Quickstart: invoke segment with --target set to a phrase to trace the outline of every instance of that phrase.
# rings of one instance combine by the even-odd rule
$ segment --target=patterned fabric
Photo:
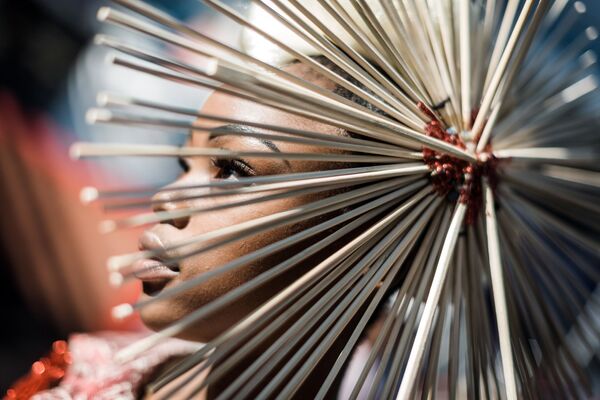
[[[162,363],[173,357],[184,356],[193,352],[199,348],[202,344],[175,339],[167,340],[145,352],[133,360],[120,364],[113,360],[115,354],[121,349],[142,338],[145,334],[116,332],[103,332],[94,334],[80,334],[72,335],[69,341],[69,349],[71,354],[72,362],[60,384],[53,389],[41,392],[32,397],[32,400],[71,399],[75,400],[92,399],[98,400],[107,399],[136,399],[148,379]]]

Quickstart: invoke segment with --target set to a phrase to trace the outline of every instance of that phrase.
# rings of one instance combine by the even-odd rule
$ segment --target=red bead
[[[482,179],[485,175],[488,180],[492,189],[495,190],[498,180],[497,170],[499,161],[491,155],[486,161],[472,164],[454,157],[439,153],[429,148],[424,147],[422,151],[424,161],[432,171],[430,179],[435,191],[443,197],[454,191],[459,194],[459,201],[468,205],[466,220],[467,224],[471,224],[475,222],[482,207],[483,198],[482,191]],[[425,126],[425,133],[429,136],[439,139],[463,149],[467,148],[459,135],[451,134],[443,129],[440,121],[434,119]],[[485,151],[492,154],[491,146],[488,142]],[[473,110],[473,120],[478,112]],[[425,108],[424,104],[418,106]]]

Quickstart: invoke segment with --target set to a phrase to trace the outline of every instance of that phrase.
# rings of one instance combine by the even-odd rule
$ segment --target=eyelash
[[[211,159],[211,162],[214,167],[219,169],[219,171],[214,178],[221,179],[228,179],[224,176],[223,172],[228,170],[232,171],[237,174],[237,176],[245,177],[257,175],[254,169],[244,162],[240,160],[236,159]]]

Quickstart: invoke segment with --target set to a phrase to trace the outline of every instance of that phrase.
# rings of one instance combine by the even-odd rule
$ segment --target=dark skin
[[[140,248],[164,247],[193,236],[286,210],[323,198],[331,193],[318,193],[305,196],[296,196],[211,212],[196,214],[189,218],[167,221],[156,225],[143,235],[140,241]],[[154,303],[141,310],[141,316],[146,325],[155,330],[161,329],[214,300],[286,259],[309,244],[301,244],[209,280],[195,288],[168,299]],[[184,159],[185,173],[174,183],[189,185],[203,183],[213,179],[238,179],[250,176],[258,176],[316,171],[346,167],[339,163],[312,161],[271,159],[215,160],[197,157]],[[208,342],[245,317],[316,264],[323,255],[317,255],[232,304],[207,317],[182,333],[180,338],[202,342]],[[317,221],[313,220],[282,227],[187,258],[178,265],[179,273],[164,286],[171,287],[309,227]],[[207,99],[201,112],[244,120],[320,132],[332,135],[343,135],[340,129],[217,92]],[[340,151],[333,149],[279,141],[269,143],[248,136],[226,135],[211,137],[205,132],[194,132],[188,146],[219,148],[242,151],[321,153]],[[231,196],[207,198],[181,202],[175,201],[175,197],[183,193],[167,190],[157,195],[157,199],[168,200],[156,207],[157,211],[176,209],[182,207],[207,207],[242,200],[251,196]],[[299,392],[303,397],[313,391],[309,388],[318,388],[317,380],[325,374],[341,348],[345,333]],[[303,64],[292,64],[284,68],[288,72],[332,91],[336,85]],[[210,398],[219,393],[238,373],[234,371],[233,375],[222,380],[199,395],[199,398]],[[239,372],[269,344],[265,342],[263,347],[237,367]],[[199,126],[215,128],[224,125],[213,121],[197,120]],[[146,292],[157,290],[147,281],[144,286]],[[203,374],[193,379],[197,383],[206,378]],[[183,254],[176,251],[168,256],[177,256]],[[194,384],[188,384],[186,390],[192,388]]]
[[[159,244],[164,247],[193,236],[290,209],[324,197],[326,193],[300,197],[296,196],[211,212],[196,214],[189,218],[167,221],[154,226],[141,237],[140,246],[148,248]],[[140,316],[151,329],[161,329],[251,279],[294,253],[289,249],[285,254],[275,255],[210,280],[204,284],[175,297],[155,303],[143,309]],[[255,158],[231,161],[196,157],[184,159],[186,170],[174,184],[179,185],[190,185],[203,183],[215,179],[233,180],[251,176],[259,176],[324,170],[341,167],[335,163],[298,160],[262,159]],[[166,287],[173,287],[180,283],[306,228],[307,224],[297,224],[269,231],[186,259],[179,264],[179,275],[167,283]],[[332,135],[341,133],[338,129],[237,98],[216,92],[205,102],[202,112],[246,120],[316,131]],[[269,285],[222,310],[214,316],[206,319],[180,336],[186,339],[204,342],[212,339],[253,310],[284,287],[297,275],[296,271],[291,275],[272,281]],[[271,152],[275,151],[260,140],[252,137],[231,135],[211,137],[205,132],[196,132],[192,136],[188,146],[203,148],[220,148],[229,150]],[[194,194],[190,192],[166,190],[158,194],[155,199],[168,200],[155,207],[157,211],[191,207],[209,207],[264,195],[225,196],[184,201],[173,201],[177,196]],[[279,141],[272,143],[282,152],[325,153],[337,150]],[[292,64],[286,68],[289,72],[326,87],[333,87],[332,83],[315,74],[302,64]],[[198,124],[204,127],[219,127],[224,125],[219,122],[198,120]],[[183,252],[174,250],[168,256],[181,256]],[[313,264],[299,268],[305,270]],[[196,194],[204,192],[195,190]]]

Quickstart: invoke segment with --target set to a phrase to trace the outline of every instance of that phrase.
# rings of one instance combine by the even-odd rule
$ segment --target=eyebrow
[[[248,126],[241,125],[229,124],[230,125],[225,125],[215,128],[210,131],[208,136],[208,140],[211,140],[217,137],[221,136],[225,136],[229,133],[235,133],[262,134],[262,133]],[[272,141],[268,139],[259,137],[254,137],[250,135],[246,136],[251,137],[257,140],[274,152],[281,153],[281,151],[277,145]],[[281,159],[290,169],[291,165],[289,161],[285,159]],[[217,135],[213,135],[216,133]]]

